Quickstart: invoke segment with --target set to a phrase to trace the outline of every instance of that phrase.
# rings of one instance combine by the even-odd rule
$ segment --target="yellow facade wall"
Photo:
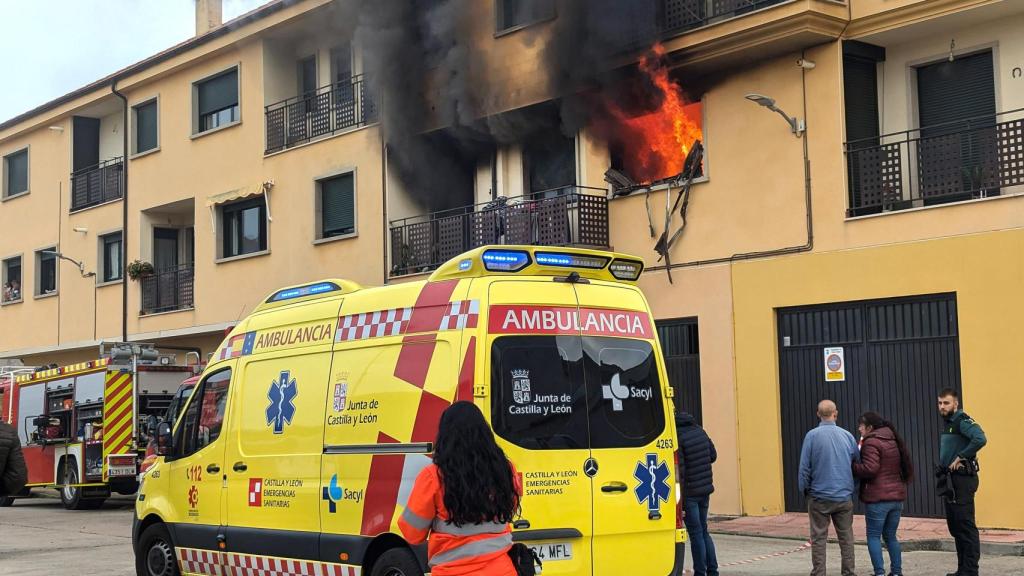
[[[793,256],[737,263],[733,266],[732,285],[735,328],[735,363],[743,512],[754,515],[774,515],[784,510],[777,337],[774,311],[781,307],[947,292],[956,292],[959,321],[959,340],[963,393],[971,415],[984,427],[990,443],[979,455],[983,470],[977,508],[979,526],[1024,529],[1024,501],[1018,495],[1024,457],[1024,424],[1007,411],[1024,401],[1024,390],[1017,383],[1014,366],[1024,344],[1024,306],[1019,298],[1024,281],[1024,229],[970,235],[880,247]],[[897,423],[904,430],[913,427],[913,422]],[[934,439],[937,458],[938,438]]]

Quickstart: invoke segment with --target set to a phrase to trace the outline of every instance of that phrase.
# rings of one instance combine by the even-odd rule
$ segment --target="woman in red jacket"
[[[889,553],[891,575],[902,576],[901,546],[896,536],[904,501],[907,496],[907,485],[913,477],[913,467],[909,452],[902,438],[891,424],[875,412],[865,412],[860,419],[859,429],[862,438],[860,461],[852,463],[854,475],[861,479],[860,498],[866,505],[867,542],[875,576],[885,576],[885,572],[880,539],[884,537]]]
[[[516,571],[508,554],[512,544],[510,522],[519,510],[521,489],[514,468],[494,439],[493,434],[479,409],[470,402],[456,402],[442,414],[434,448],[433,463],[420,472],[398,524],[406,540],[415,545],[428,539],[428,559],[432,576],[516,576]]]

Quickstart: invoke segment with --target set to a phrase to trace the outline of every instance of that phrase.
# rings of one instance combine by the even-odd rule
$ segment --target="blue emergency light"
[[[521,270],[530,264],[530,254],[524,251],[504,250],[487,250],[482,254],[482,259],[485,268],[489,271],[514,272]]]
[[[322,282],[318,283],[279,291],[270,297],[266,302],[278,302],[324,293],[336,291],[342,289],[338,285],[331,282]]]
[[[592,256],[566,253],[544,252],[535,252],[534,256],[538,265],[572,268],[596,269],[602,269],[608,264],[609,258],[600,256]]]

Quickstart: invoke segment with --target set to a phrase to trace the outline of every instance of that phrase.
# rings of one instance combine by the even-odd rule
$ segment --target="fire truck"
[[[0,373],[0,417],[16,428],[28,469],[28,484],[22,496],[27,496],[33,488],[52,488],[58,490],[64,507],[73,510],[98,508],[111,493],[132,494],[138,489],[139,469],[152,429],[173,402],[183,380],[195,375],[199,366],[178,365],[174,355],[162,354],[152,345],[114,343],[101,346],[99,359],[83,363],[49,368],[3,368]],[[11,505],[9,498],[0,505]]]

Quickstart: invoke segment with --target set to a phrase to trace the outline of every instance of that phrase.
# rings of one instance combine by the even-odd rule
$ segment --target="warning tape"
[[[809,541],[804,543],[800,546],[792,549],[778,552],[744,560],[721,564],[720,563],[719,568],[747,565],[761,561],[784,556],[804,551],[811,547],[811,543]]]

